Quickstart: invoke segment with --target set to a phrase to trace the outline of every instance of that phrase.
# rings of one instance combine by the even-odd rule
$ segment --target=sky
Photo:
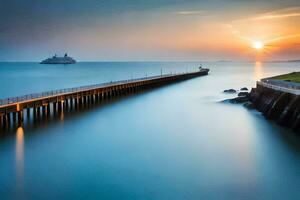
[[[54,54],[62,55],[66,52],[77,60],[82,61],[165,61],[242,60],[287,60],[300,59],[300,0],[294,0],[175,0],[41,0],[0,0],[0,61],[39,61]],[[256,48],[254,44],[259,44],[260,48]]]

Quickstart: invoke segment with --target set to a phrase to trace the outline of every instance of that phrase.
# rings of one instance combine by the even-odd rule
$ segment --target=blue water
[[[217,199],[300,199],[300,145],[299,136],[266,120],[261,114],[238,105],[225,104],[220,101],[234,96],[221,93],[226,88],[255,87],[255,81],[265,77],[299,70],[300,64],[294,63],[261,63],[213,62],[203,64],[212,70],[208,76],[193,79],[122,98],[88,109],[71,113],[65,113],[58,118],[35,125],[24,126],[10,133],[2,133],[0,140],[0,199]],[[34,63],[0,63],[0,98],[24,94],[85,85],[123,79],[128,79],[161,74],[189,71],[196,69],[198,63],[136,62],[121,63],[79,63],[75,65],[41,65]]]

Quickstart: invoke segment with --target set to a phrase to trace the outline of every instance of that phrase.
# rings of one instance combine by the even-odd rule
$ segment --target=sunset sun
[[[260,41],[255,41],[254,43],[253,41],[252,47],[257,50],[263,49],[264,48],[264,44]]]

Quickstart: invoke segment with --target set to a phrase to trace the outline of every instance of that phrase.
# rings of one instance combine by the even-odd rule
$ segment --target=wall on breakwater
[[[267,119],[274,120],[277,124],[293,129],[295,132],[300,133],[300,95],[293,94],[266,87],[265,87],[257,83],[257,87],[252,89],[250,93],[250,99],[256,109],[264,114]]]

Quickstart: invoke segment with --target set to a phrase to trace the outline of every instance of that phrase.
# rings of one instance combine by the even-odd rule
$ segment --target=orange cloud
[[[257,17],[252,18],[252,20],[263,20],[274,19],[283,18],[298,17],[300,16],[300,11],[299,13],[295,13],[283,14],[276,14],[268,15],[264,15]]]
[[[272,45],[280,43],[282,44],[285,40],[285,47],[290,43],[294,43],[299,41],[300,37],[300,29],[299,25],[300,17],[300,7],[290,7],[292,8],[287,8],[273,11],[255,16],[250,17],[231,21],[227,26],[231,31],[234,36],[242,40],[252,43],[255,41],[261,41],[268,46],[272,46]],[[295,18],[294,20],[290,20],[290,18]]]

